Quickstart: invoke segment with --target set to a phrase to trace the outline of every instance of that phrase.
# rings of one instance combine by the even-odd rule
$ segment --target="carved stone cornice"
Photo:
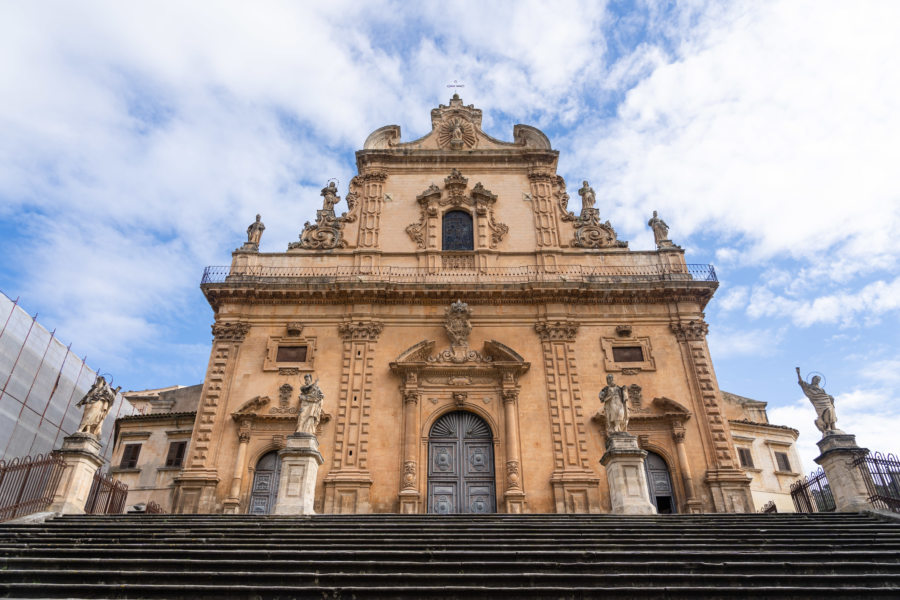
[[[250,324],[243,322],[221,322],[212,324],[212,334],[216,341],[229,341],[242,342],[250,329]]]
[[[555,174],[551,168],[543,166],[534,166],[528,168],[528,178],[532,181],[549,181]]]
[[[673,323],[669,326],[679,341],[703,341],[706,337],[708,333],[708,324],[701,319],[697,320],[692,320],[686,323]]]
[[[538,321],[534,326],[536,332],[543,341],[555,341],[560,340],[569,341],[573,341],[576,337],[579,325],[577,323],[569,321]]]
[[[345,340],[364,340],[375,341],[383,330],[384,326],[382,322],[376,321],[348,321],[338,325],[338,330],[341,336]]]

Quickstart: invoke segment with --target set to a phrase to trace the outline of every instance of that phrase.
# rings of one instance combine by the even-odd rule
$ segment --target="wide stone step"
[[[55,557],[18,557],[0,558],[4,570],[0,575],[25,571],[45,573],[49,580],[55,571],[74,571],[87,572],[114,571],[125,572],[146,570],[160,572],[194,573],[206,570],[221,572],[250,572],[264,574],[307,571],[323,574],[354,572],[359,573],[394,573],[399,572],[436,574],[483,573],[579,573],[599,575],[629,574],[636,575],[665,573],[675,570],[679,573],[726,574],[740,573],[744,575],[782,573],[801,575],[824,573],[832,574],[897,573],[898,560],[877,562],[871,556],[861,557],[846,556],[839,560],[810,560],[788,555],[784,560],[774,560],[769,555],[738,560],[734,557],[722,557],[718,560],[656,560],[560,561],[548,556],[544,559],[496,560],[396,560],[389,558],[374,559],[336,560],[309,557],[296,560],[273,559],[265,560],[209,557],[204,559],[148,558],[144,556],[139,562],[131,558],[89,558],[69,557],[62,561]]]
[[[232,586],[265,586],[276,582],[280,585],[303,587],[318,585],[326,587],[380,587],[392,585],[433,586],[461,584],[460,574],[410,572],[372,573],[349,570],[342,572],[324,573],[313,570],[272,572],[196,570],[192,572],[181,572],[146,570],[65,570],[44,571],[8,569],[0,572],[0,585],[34,582],[37,576],[41,582],[77,585],[86,580],[105,584],[149,586],[163,581],[171,585],[215,585],[225,589]],[[628,585],[635,588],[676,586],[739,587],[787,585],[797,587],[813,583],[823,584],[831,580],[851,587],[886,588],[900,588],[900,574],[824,574],[808,575],[789,573],[782,570],[772,573],[691,573],[667,571],[637,575],[630,573],[553,573],[519,570],[515,572],[497,573],[466,572],[463,577],[465,585],[484,588],[499,587],[570,587],[586,588],[602,586],[613,587]]]
[[[629,585],[579,588],[572,586],[562,589],[555,586],[512,587],[446,586],[403,586],[328,587],[319,585],[304,587],[276,585],[256,586],[233,586],[226,589],[216,585],[177,585],[163,584],[124,587],[112,584],[47,584],[37,583],[16,585],[7,589],[9,597],[26,598],[162,598],[177,600],[212,600],[222,598],[248,598],[272,600],[314,599],[347,600],[378,599],[442,599],[491,600],[497,598],[540,598],[546,600],[594,600],[598,598],[657,600],[670,599],[714,600],[740,598],[794,599],[805,598],[837,598],[846,599],[897,598],[896,589],[851,586],[827,587],[834,582],[825,581],[820,585],[791,586],[786,584],[770,586],[755,585],[748,588],[726,588],[702,585],[670,586],[663,589],[642,588]]]

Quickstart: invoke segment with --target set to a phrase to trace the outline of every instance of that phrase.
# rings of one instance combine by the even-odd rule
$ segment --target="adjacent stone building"
[[[165,511],[170,512],[172,508],[173,480],[181,473],[193,428],[202,385],[178,386],[148,390],[126,392],[122,394],[135,410],[135,414],[116,419],[114,431],[115,444],[108,471],[129,487],[127,505],[132,506],[155,502]]]
[[[175,479],[175,512],[271,512],[279,468],[278,452],[297,427],[298,390],[309,373],[326,397],[317,435],[324,462],[318,471],[314,509],[328,513],[524,512],[601,513],[610,511],[605,469],[599,464],[607,440],[596,397],[609,374],[629,391],[629,429],[646,452],[651,498],[661,512],[752,512],[751,480],[740,465],[707,345],[703,311],[718,286],[711,266],[686,264],[683,250],[668,239],[668,227],[656,214],[649,222],[657,243],[653,250],[635,250],[619,238],[585,180],[574,202],[557,170],[558,153],[538,128],[516,124],[511,142],[500,141],[481,131],[481,111],[455,97],[432,111],[432,131],[421,139],[403,143],[398,125],[373,131],[357,155],[358,174],[350,181],[343,205],[333,182],[322,190],[323,206],[283,253],[260,253],[261,220],[248,227],[248,242],[233,253],[230,267],[207,268],[201,287],[215,314],[211,355],[183,472]]]
[[[802,475],[802,466],[796,444],[799,433],[796,429],[781,425],[770,424],[766,410],[767,403],[723,391],[724,405],[741,467],[751,478],[751,492],[756,510],[763,509],[769,502],[773,503],[778,512],[794,512],[794,506],[790,493],[790,485]]]

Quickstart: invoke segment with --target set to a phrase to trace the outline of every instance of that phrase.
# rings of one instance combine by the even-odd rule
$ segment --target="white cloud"
[[[776,350],[783,336],[783,332],[770,329],[744,330],[717,327],[711,330],[708,339],[711,355],[720,358],[728,358],[737,356],[770,355]]]

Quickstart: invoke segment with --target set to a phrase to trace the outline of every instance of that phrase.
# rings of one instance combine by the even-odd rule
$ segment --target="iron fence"
[[[769,500],[759,511],[759,513],[766,514],[778,513],[774,500]]]
[[[15,458],[8,462],[0,460],[0,522],[26,515],[43,510],[50,504],[57,490],[65,465],[63,458],[56,453],[49,453],[45,456],[41,454],[31,457]]]
[[[592,283],[634,281],[718,281],[714,267],[707,264],[644,265],[561,266],[552,270],[534,265],[514,267],[481,267],[449,268],[378,266],[367,267],[349,266],[320,267],[228,266],[209,266],[204,269],[201,285],[229,283],[287,283],[291,282],[318,283],[352,282],[430,283],[530,283],[541,282],[564,283]]]
[[[165,514],[166,512],[159,504],[154,501],[149,501],[146,505],[144,512],[148,514]]]
[[[869,493],[868,501],[877,509],[900,513],[900,460],[893,454],[884,455],[878,451],[858,458],[854,461],[854,465],[860,468]]]
[[[103,474],[98,470],[94,475],[92,486],[84,509],[86,514],[119,514],[124,512],[128,490],[128,486],[122,482],[115,479],[110,474]]]
[[[791,496],[797,513],[830,512],[835,511],[835,504],[831,489],[823,469],[819,469],[791,484]]]

